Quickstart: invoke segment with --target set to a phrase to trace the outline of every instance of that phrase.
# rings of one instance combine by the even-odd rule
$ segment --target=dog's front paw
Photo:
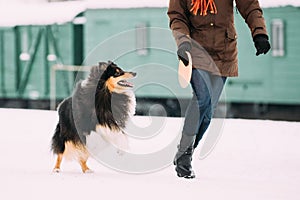
[[[126,152],[120,149],[117,149],[117,152],[118,156],[123,156],[125,153]]]
[[[61,172],[60,168],[55,168],[51,171],[54,173],[60,173]]]

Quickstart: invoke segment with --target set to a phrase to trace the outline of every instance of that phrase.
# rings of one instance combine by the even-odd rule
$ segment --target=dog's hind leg
[[[54,172],[59,173],[60,171],[60,166],[62,161],[63,155],[64,154],[58,154],[57,157],[56,163],[54,168],[53,171]]]
[[[81,167],[83,173],[93,173],[93,171],[89,169],[89,168],[86,163],[87,161],[87,159],[84,159],[82,157],[79,161],[79,163]]]
[[[63,137],[61,137],[61,128],[59,123],[58,123],[54,134],[52,138],[52,144],[51,148],[54,154],[57,155],[57,158],[55,166],[53,170],[53,172],[57,172],[56,173],[60,172],[60,168],[61,162],[63,158],[63,154],[65,150],[65,142]]]

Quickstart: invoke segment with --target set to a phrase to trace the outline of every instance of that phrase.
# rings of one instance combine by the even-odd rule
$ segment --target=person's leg
[[[193,90],[193,97],[190,103],[186,112],[184,125],[182,133],[182,137],[179,144],[177,153],[174,160],[174,163],[176,166],[177,175],[181,177],[190,178],[194,178],[195,176],[191,166],[192,154],[194,149],[195,143],[195,139],[198,143],[210,123],[212,106],[212,101],[214,106],[217,98],[221,94],[217,95],[218,92],[213,90],[220,90],[220,88],[223,88],[225,78],[219,77],[222,81],[220,82],[216,80],[219,80],[216,75],[216,79],[210,73],[199,69],[193,69],[191,83]],[[199,135],[199,131],[202,134],[200,139]],[[216,87],[217,84],[221,84],[220,86]],[[196,139],[196,134],[198,136]],[[221,93],[222,89],[221,90],[219,93]]]
[[[196,148],[206,131],[210,124],[211,120],[213,116],[218,103],[220,97],[222,92],[227,78],[214,75],[210,75],[210,83],[208,89],[209,87],[210,99],[210,104],[207,108],[204,114],[202,122],[200,122],[200,126],[197,133],[194,145],[194,148]]]
[[[191,84],[193,91],[193,96],[191,101],[187,109],[185,116],[185,118],[183,130],[183,134],[190,135],[197,135],[200,126],[208,109],[210,109],[211,101],[210,88],[211,82],[210,77],[208,72],[198,69],[193,69],[191,80]]]
[[[181,138],[180,143],[178,146],[178,150],[175,156],[174,163],[177,167],[175,169],[179,177],[190,178],[194,178],[195,176],[191,166],[192,156],[194,148],[193,148],[195,140],[200,124],[204,117],[203,113],[210,101],[209,94],[206,81],[204,80],[203,76],[199,73],[197,69],[193,69],[192,74],[191,80],[191,84],[193,91],[193,96],[186,111],[183,129]]]

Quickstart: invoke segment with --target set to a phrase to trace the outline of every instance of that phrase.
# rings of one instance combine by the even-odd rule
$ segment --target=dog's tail
[[[65,142],[62,137],[61,134],[61,128],[59,122],[56,127],[55,132],[52,138],[51,150],[52,150],[54,154],[60,154],[64,152],[65,148]]]

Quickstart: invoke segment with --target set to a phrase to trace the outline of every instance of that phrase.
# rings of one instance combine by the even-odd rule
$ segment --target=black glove
[[[189,62],[188,56],[186,52],[186,51],[189,52],[190,52],[190,51],[192,47],[190,42],[184,42],[180,44],[177,51],[178,58],[183,62],[185,66],[188,66]]]
[[[253,40],[255,45],[256,51],[257,49],[256,56],[257,56],[263,53],[265,54],[269,51],[271,47],[269,41],[268,42],[268,37],[267,35],[259,34],[260,35],[256,35]]]

